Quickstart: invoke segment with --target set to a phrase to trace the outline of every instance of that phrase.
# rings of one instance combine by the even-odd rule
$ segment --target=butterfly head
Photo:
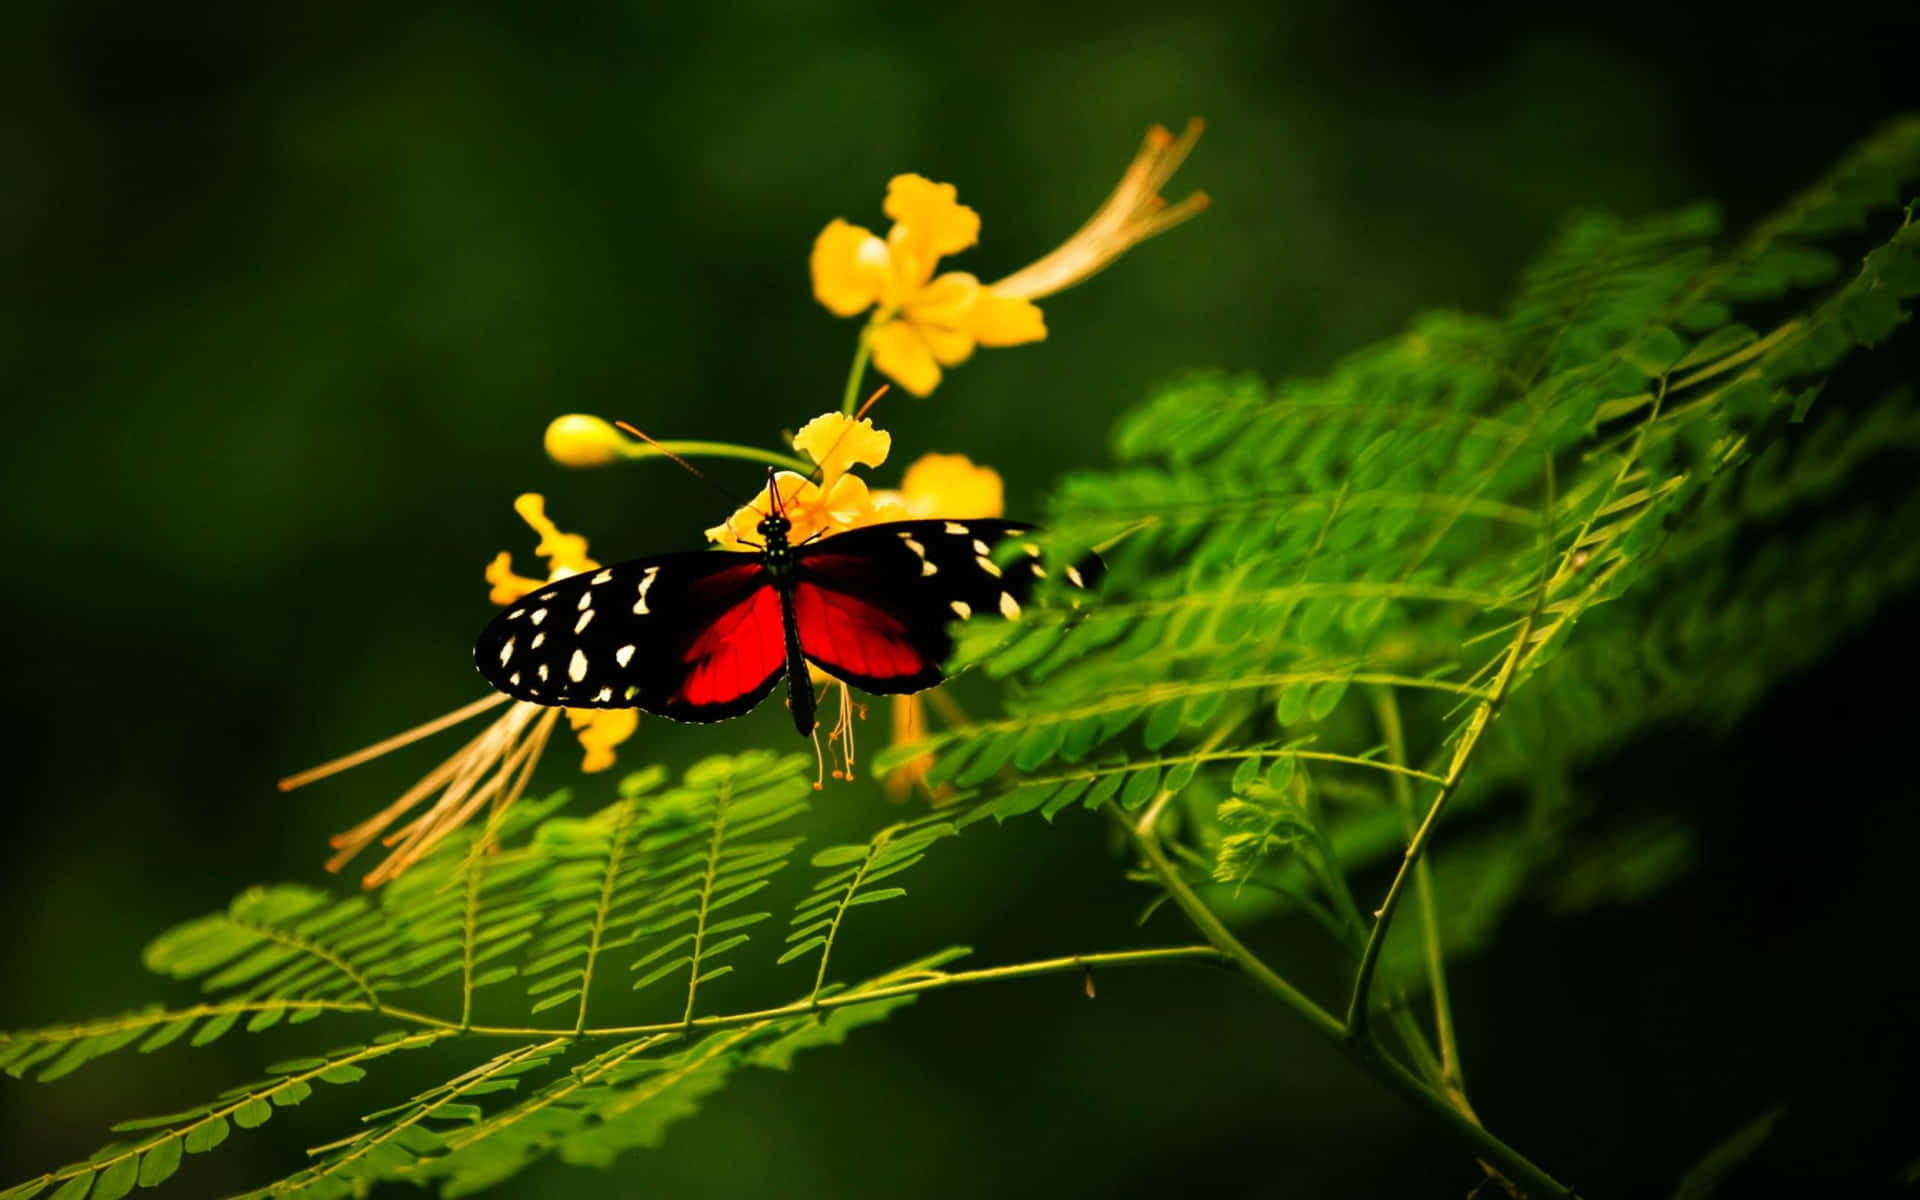
[[[777,513],[763,518],[758,525],[758,531],[762,538],[770,542],[777,540],[785,540],[792,528],[791,522],[784,516]]]

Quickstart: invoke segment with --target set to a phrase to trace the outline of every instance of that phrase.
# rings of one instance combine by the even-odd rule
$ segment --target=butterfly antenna
[[[642,441],[659,453],[681,467],[716,491],[727,497],[730,503],[737,503],[732,493],[712,481],[685,459],[636,427],[622,420],[615,420],[614,425]]]
[[[855,414],[854,420],[864,419],[871,408],[890,390],[890,384],[882,384],[864,403]]]

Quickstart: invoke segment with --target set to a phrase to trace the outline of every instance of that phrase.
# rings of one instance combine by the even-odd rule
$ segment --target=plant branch
[[[1415,884],[1423,939],[1425,966],[1434,1006],[1435,1032],[1438,1044],[1440,1080],[1444,1087],[1464,1102],[1464,1083],[1444,964],[1444,954],[1429,863],[1423,856],[1415,865]],[[1373,690],[1376,710],[1391,762],[1403,765],[1407,760],[1404,731],[1396,698],[1387,688]],[[1409,837],[1415,832],[1412,788],[1403,777],[1395,776],[1391,782],[1396,801],[1405,815]]]
[[[1554,518],[1556,506],[1553,462],[1550,453],[1545,459],[1545,499],[1543,507],[1543,553],[1532,605],[1521,621],[1496,674],[1471,715],[1454,750],[1448,770],[1423,821],[1412,836],[1400,866],[1379,909],[1355,974],[1345,1022],[1351,1037],[1358,1042],[1368,1039],[1368,996],[1384,942],[1406,886],[1419,863],[1446,802],[1453,796],[1484,734],[1497,715],[1509,691],[1551,585],[1555,543]]]
[[[1203,903],[1181,877],[1150,832],[1140,830],[1109,802],[1105,810],[1119,822],[1162,884],[1189,919],[1227,959],[1307,1021],[1314,1030],[1404,1100],[1449,1128],[1482,1161],[1492,1165],[1514,1193],[1530,1199],[1573,1200],[1574,1193],[1498,1138],[1396,1060],[1382,1052],[1375,1040],[1350,1037],[1346,1026],[1271,969],[1232,934],[1216,914]]]

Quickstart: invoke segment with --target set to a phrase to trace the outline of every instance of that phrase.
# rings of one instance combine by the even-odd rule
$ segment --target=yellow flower
[[[724,523],[704,531],[709,541],[736,551],[760,545],[759,522],[777,510],[785,514],[792,526],[788,537],[793,545],[868,523],[872,499],[865,482],[850,473],[855,466],[877,466],[884,462],[891,448],[891,435],[876,429],[870,421],[832,412],[811,420],[793,439],[793,446],[816,462],[818,482],[790,470],[776,473],[755,499],[732,514]]]
[[[1133,246],[1194,216],[1210,203],[1200,191],[1169,207],[1159,192],[1191,150],[1204,127],[1196,117],[1177,138],[1160,125],[1151,128],[1115,190],[1087,222],[1061,246],[1029,266],[990,285],[963,271],[934,276],[937,260],[975,245],[981,222],[973,209],[958,204],[956,188],[911,174],[896,176],[890,183],[884,212],[895,221],[885,238],[836,218],[816,238],[810,261],[815,297],[834,314],[846,317],[873,310],[865,335],[875,366],[913,394],[927,396],[941,381],[941,368],[965,362],[976,346],[1012,346],[1046,338],[1044,318],[1032,301],[1059,292],[1098,273]]]
[[[964,455],[927,453],[906,469],[900,489],[872,492],[871,515],[872,522],[936,518],[959,520],[999,517],[1004,511],[1004,489],[1000,475],[990,468],[978,466]]]
[[[490,804],[493,814],[505,810],[521,796],[563,710],[584,749],[582,771],[603,771],[615,763],[614,748],[636,731],[638,716],[634,710],[565,710],[516,701],[498,692],[362,750],[280,781],[281,790],[290,790],[357,765],[505,704],[507,709],[485,729],[381,812],[330,840],[338,853],[325,865],[334,872],[377,838],[393,850],[362,882],[372,889],[396,877]],[[515,500],[515,510],[541,537],[535,552],[549,561],[546,579],[532,579],[514,574],[510,555],[502,551],[485,569],[493,603],[507,605],[544,584],[601,565],[588,556],[585,537],[564,533],[545,515],[543,497],[529,493]],[[399,819],[437,791],[438,797],[427,810],[393,833],[386,832]]]
[[[1205,126],[1195,117],[1177,139],[1163,126],[1152,126],[1116,189],[1086,223],[1062,245],[1029,266],[989,286],[998,295],[1032,300],[1057,293],[1098,273],[1133,246],[1179,224],[1204,210],[1210,202],[1206,193],[1196,191],[1169,208],[1159,192],[1188,155]]]
[[[835,315],[852,316],[873,309],[866,336],[875,367],[915,395],[926,396],[940,383],[942,367],[964,362],[977,346],[1010,346],[1044,339],[1046,332],[1041,311],[1027,300],[985,286],[965,271],[934,275],[939,259],[969,248],[977,241],[981,221],[972,208],[958,204],[956,188],[911,173],[892,178],[883,209],[894,222],[884,240],[866,229],[835,218],[816,239],[810,261],[815,297]]]

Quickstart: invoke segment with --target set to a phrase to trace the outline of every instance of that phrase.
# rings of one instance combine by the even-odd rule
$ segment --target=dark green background
[[[836,214],[874,226],[887,177],[911,169],[954,184],[984,218],[984,244],[956,264],[994,279],[1052,247],[1108,190],[1147,124],[1204,115],[1210,130],[1170,194],[1208,189],[1214,209],[1047,308],[1045,345],[981,354],[926,401],[886,400],[899,466],[926,449],[960,450],[1003,470],[1013,513],[1032,513],[1059,470],[1103,461],[1105,427],[1155,379],[1188,364],[1309,373],[1432,306],[1491,307],[1563,213],[1590,204],[1632,213],[1717,197],[1735,225],[1761,215],[1878,120],[1913,104],[1914,5],[1819,4],[1785,17],[1660,6],[1314,4],[700,7],[22,4],[0,40],[4,429],[8,835],[0,907],[0,1027],[25,1027],[188,994],[138,971],[147,938],[257,880],[320,880],[324,842],[430,766],[446,740],[288,797],[272,779],[479,695],[466,647],[489,613],[479,569],[496,549],[531,550],[508,502],[533,488],[607,560],[691,545],[722,508],[695,482],[654,466],[570,474],[542,458],[540,430],[568,409],[630,418],[656,434],[766,443],[835,402],[855,330],[811,302],[804,264],[813,234]],[[1878,1189],[1916,1155],[1914,995],[1884,955],[1911,956],[1861,913],[1911,910],[1912,783],[1851,762],[1910,739],[1912,699],[1836,704],[1915,643],[1895,614],[1721,742],[1682,729],[1595,772],[1585,785],[1703,812],[1702,871],[1649,908],[1557,924],[1525,916],[1455,983],[1470,1083],[1491,1127],[1593,1196],[1657,1195],[1709,1143],[1777,1099],[1795,1109],[1746,1187],[1841,1176]],[[1475,1169],[1300,1027],[1229,976],[1180,970],[1107,976],[1090,1004],[1071,978],[940,996],[787,1075],[746,1074],[658,1150],[625,1157],[612,1176],[544,1166],[500,1195],[1162,1195],[1461,1196]],[[1144,936],[1105,833],[1091,818],[969,834],[848,949],[848,972],[961,940],[985,962],[1189,937],[1167,913]],[[80,1156],[118,1119],[176,1107],[251,1076],[281,1031],[98,1064],[49,1087],[0,1080],[0,1184]],[[372,1103],[373,1081],[284,1116],[182,1172],[177,1195],[256,1185]],[[715,732],[646,723],[623,761],[686,762],[696,750],[792,742],[777,705]],[[826,793],[820,837],[868,831],[896,812],[868,785]],[[1262,943],[1325,997],[1338,988],[1319,948],[1278,938]],[[731,999],[782,999],[795,983],[746,970]],[[716,464],[711,473],[744,494],[752,468]],[[565,751],[543,773],[555,785],[577,777]]]

